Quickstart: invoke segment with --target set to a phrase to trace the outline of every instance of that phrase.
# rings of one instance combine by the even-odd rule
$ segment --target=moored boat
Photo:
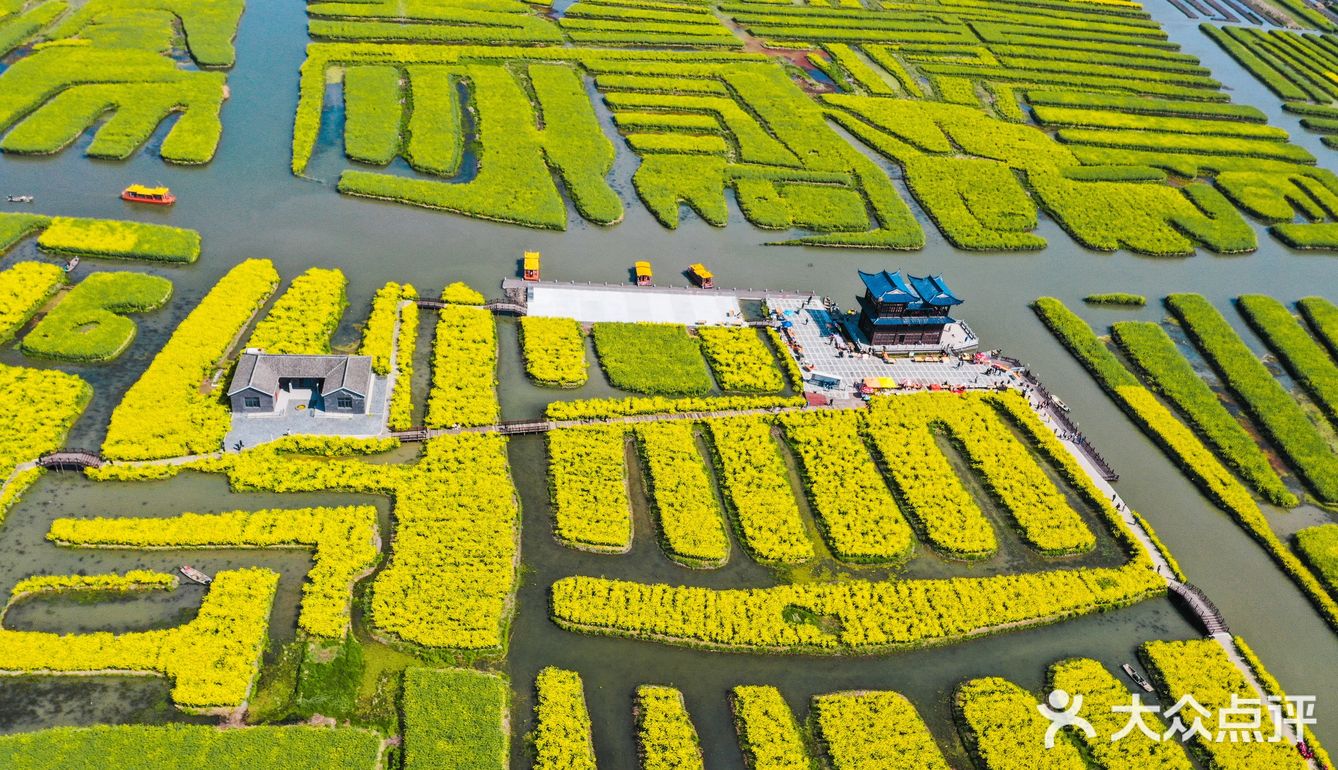
[[[649,261],[637,261],[634,265],[635,283],[639,286],[647,286],[651,285],[653,276],[651,265]]]
[[[699,287],[705,289],[710,289],[715,287],[713,273],[702,263],[693,263],[689,268],[688,274],[690,279]]]
[[[1131,680],[1146,692],[1152,693],[1154,690],[1153,686],[1139,673],[1129,664],[1125,663],[1121,667],[1124,672],[1128,675]]]
[[[123,201],[146,203],[160,205],[171,205],[175,203],[177,197],[166,187],[149,187],[136,184],[132,184],[123,190],[120,196]]]
[[[192,581],[201,585],[209,585],[214,580],[210,576],[188,565],[183,565],[179,571],[187,578]]]

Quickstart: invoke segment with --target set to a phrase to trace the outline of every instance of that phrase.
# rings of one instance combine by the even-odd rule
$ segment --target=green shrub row
[[[418,172],[444,177],[452,177],[459,171],[464,151],[463,119],[459,93],[459,71],[454,68],[429,65],[422,65],[407,68],[408,82],[407,95],[410,108],[407,126],[407,137],[403,149],[404,159]]]
[[[999,162],[981,158],[954,158],[919,156],[905,162],[907,186],[948,240],[959,248],[974,250],[1036,250],[1046,247],[1045,239],[1029,232],[1038,225],[1036,206],[1009,167]]]
[[[51,217],[34,214],[26,214],[3,212],[0,216],[0,256],[2,256],[21,241],[37,233],[50,224]]]
[[[1146,322],[1122,321],[1112,326],[1114,340],[1141,372],[1151,388],[1171,401],[1215,450],[1220,458],[1261,495],[1276,505],[1292,507],[1298,504],[1296,496],[1288,490],[1271,465],[1266,455],[1250,434],[1226,408],[1209,386],[1180,353],[1171,339],[1159,325]]]
[[[1170,100],[1120,94],[1079,91],[1062,91],[1031,90],[1027,92],[1027,101],[1033,105],[1095,110],[1111,110],[1128,113],[1176,117],[1191,117],[1227,120],[1239,122],[1264,123],[1268,119],[1263,112],[1252,106],[1188,100]]]
[[[1063,127],[1140,130],[1192,135],[1210,135],[1281,141],[1286,141],[1289,137],[1285,130],[1273,126],[1230,120],[1209,120],[1187,117],[1152,116],[1111,111],[1035,105],[1032,110],[1040,124]]]
[[[1307,595],[1325,620],[1338,629],[1338,604],[1309,570],[1274,532],[1268,520],[1248,492],[1193,434],[1131,374],[1094,334],[1090,326],[1054,297],[1040,297],[1032,307],[1052,332],[1088,370],[1114,400],[1187,474],[1200,490],[1230,515],[1255,538]]]
[[[212,159],[221,135],[222,126],[219,117],[223,95],[224,76],[219,73],[198,73],[202,77],[164,83],[146,82],[103,84],[77,84],[62,91],[9,132],[0,143],[0,149],[13,153],[32,154],[54,154],[68,147],[106,115],[111,116],[98,127],[84,154],[90,157],[120,160],[128,157],[147,141],[159,124],[172,113],[180,113],[180,117],[164,139],[159,152],[165,160],[185,164],[202,164]]]
[[[507,678],[503,675],[466,669],[441,669],[411,668],[404,672],[402,716],[403,722],[404,770],[508,770],[510,747],[509,718],[510,690]]]
[[[1296,114],[1312,116],[1325,119],[1338,119],[1338,107],[1326,105],[1309,104],[1305,102],[1291,101],[1286,101],[1282,106],[1284,111]]]
[[[623,218],[623,203],[606,180],[615,159],[615,148],[605,135],[586,92],[582,74],[572,66],[560,64],[532,64],[529,69],[529,77],[545,127],[539,138],[543,153],[551,169],[558,175],[580,215],[591,222],[602,225],[615,224]]]
[[[1332,302],[1322,297],[1316,296],[1309,296],[1298,301],[1297,306],[1313,331],[1324,343],[1334,357],[1338,358],[1338,307]]]
[[[344,140],[345,153],[350,159],[378,165],[386,165],[399,153],[403,129],[402,74],[398,68],[384,65],[350,67],[344,72],[343,93],[345,111]]]
[[[1284,74],[1275,69],[1270,63],[1259,56],[1253,48],[1240,42],[1223,29],[1204,22],[1199,28],[1257,79],[1284,100],[1309,100],[1309,94],[1294,83]]]
[[[706,155],[716,155],[723,156],[729,153],[730,146],[722,137],[714,135],[672,134],[649,133],[645,134],[632,133],[625,136],[627,143],[632,150],[641,155],[655,153]]]
[[[1143,295],[1121,292],[1088,294],[1083,301],[1089,304],[1140,307],[1146,305],[1146,299]]]
[[[631,323],[596,323],[593,327],[593,337],[600,364],[613,385],[624,390],[655,395],[704,395],[712,390],[713,384],[700,350],[698,340],[689,335],[685,327],[675,324]]]
[[[50,224],[38,237],[38,246],[45,251],[69,255],[182,263],[194,263],[200,255],[201,239],[197,231],[151,223],[56,216],[52,218]]]
[[[1292,395],[1280,384],[1241,339],[1217,310],[1199,294],[1172,294],[1166,298],[1166,305],[1181,323],[1192,340],[1266,435],[1270,437],[1298,474],[1322,501],[1338,503],[1338,458]]]
[[[1293,223],[1276,224],[1269,230],[1281,241],[1294,249],[1334,251],[1338,249],[1338,223],[1328,222],[1311,224]]]
[[[66,11],[68,7],[64,2],[45,2],[11,17],[7,15],[0,20],[0,57],[8,56],[12,51],[48,25]]]
[[[1338,425],[1338,367],[1323,346],[1308,334],[1299,322],[1283,304],[1272,298],[1262,295],[1242,295],[1237,300],[1237,307],[1255,332],[1266,342],[1298,384],[1302,387],[1333,424]]]
[[[26,355],[71,361],[100,362],[114,359],[127,349],[137,334],[137,324],[122,314],[149,312],[162,307],[172,295],[172,282],[163,277],[127,272],[98,272],[90,275],[73,288],[24,338],[21,347]]]
[[[205,725],[169,724],[160,726],[128,725],[81,727],[61,727],[0,737],[0,764],[11,770],[81,770],[92,757],[122,770],[156,770],[178,764],[183,756],[215,770],[368,770],[380,761],[382,750],[381,737],[370,731],[354,728],[329,729],[304,726],[258,727],[224,730]]]
[[[513,26],[498,26],[467,24],[406,23],[390,20],[371,20],[310,18],[307,25],[308,35],[315,40],[396,43],[447,43],[477,45],[482,44],[514,45],[527,44],[556,44],[562,42],[562,37],[555,27],[536,18],[531,22]]]
[[[19,120],[27,118],[2,146],[15,150],[55,152],[92,124],[106,107],[122,107],[103,125],[90,151],[109,157],[124,157],[143,141],[169,112],[184,110],[184,114],[165,139],[161,152],[165,159],[186,163],[204,163],[212,156],[221,128],[217,115],[224,96],[224,76],[220,73],[179,69],[172,60],[153,51],[121,47],[114,42],[79,46],[61,45],[43,48],[19,59],[0,76],[0,133],[12,128]],[[163,33],[170,35],[172,29],[164,17]]]
[[[527,95],[511,73],[505,67],[477,65],[468,67],[467,73],[473,82],[474,109],[477,116],[479,152],[479,172],[472,180],[458,184],[354,170],[343,171],[339,183],[340,192],[453,211],[474,217],[562,230],[566,223],[566,208],[552,178],[539,146],[538,130],[534,128],[533,107]]]
[[[1061,142],[1162,151],[1230,155],[1272,159],[1300,163],[1314,163],[1313,155],[1300,146],[1277,141],[1167,133],[1151,131],[1118,130],[1061,129],[1056,135]]]

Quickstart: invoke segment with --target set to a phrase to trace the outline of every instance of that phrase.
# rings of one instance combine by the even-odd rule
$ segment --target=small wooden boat
[[[646,261],[637,261],[634,265],[635,283],[639,286],[648,286],[652,284],[653,274],[650,262]]]
[[[175,203],[176,198],[167,187],[149,187],[136,184],[132,184],[123,190],[120,196],[124,201],[162,205],[171,205]]]
[[[73,258],[69,260],[63,268],[65,272],[70,273],[79,265],[80,259],[78,256],[74,256]]]
[[[541,254],[537,251],[525,251],[523,257],[523,265],[522,276],[524,281],[540,281],[540,262]]]
[[[35,200],[33,195],[7,195],[7,201],[13,203],[31,203]]]
[[[214,580],[210,576],[188,565],[183,565],[179,571],[187,578],[192,581],[201,585],[209,585]]]
[[[1149,693],[1154,692],[1153,686],[1129,664],[1125,663],[1121,667],[1128,677],[1143,690]]]
[[[688,273],[689,277],[695,284],[701,288],[708,289],[715,288],[713,273],[702,263],[695,263],[690,265]]]

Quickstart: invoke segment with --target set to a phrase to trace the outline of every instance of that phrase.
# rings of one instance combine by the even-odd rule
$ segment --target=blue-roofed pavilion
[[[918,276],[903,275],[900,270],[891,272],[884,270],[876,272],[858,271],[866,292],[858,298],[861,309],[858,327],[872,346],[890,346],[903,345],[918,346],[939,344],[945,326],[955,322],[948,314],[950,309],[962,303],[940,275]]]

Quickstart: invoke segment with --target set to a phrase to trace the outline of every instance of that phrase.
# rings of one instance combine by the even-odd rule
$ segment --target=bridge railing
[[[36,461],[36,465],[45,468],[80,467],[101,467],[104,461],[100,453],[93,450],[81,449],[69,449],[40,456]]]

